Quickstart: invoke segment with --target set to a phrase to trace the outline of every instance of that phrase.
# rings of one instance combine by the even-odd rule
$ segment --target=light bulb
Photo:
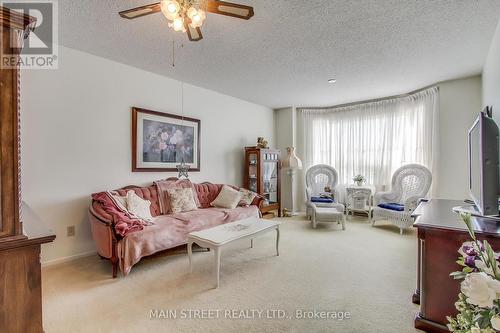
[[[180,6],[178,2],[174,0],[162,0],[160,4],[161,10],[165,17],[170,20],[173,20],[178,17],[179,12],[180,10]]]
[[[190,7],[187,12],[187,16],[191,19],[198,14],[198,10],[194,7]]]
[[[200,9],[198,11],[198,15],[199,15],[202,22],[205,20],[206,16],[206,15],[205,11],[204,11]]]
[[[191,21],[190,26],[194,28],[201,27],[206,16],[205,12],[202,10],[198,10],[196,14],[191,17]]]
[[[171,13],[177,13],[178,9],[176,5],[177,4],[175,4],[171,2],[167,5],[167,11]]]
[[[182,31],[184,28],[184,19],[180,17],[178,17],[173,20],[173,27],[175,31]]]

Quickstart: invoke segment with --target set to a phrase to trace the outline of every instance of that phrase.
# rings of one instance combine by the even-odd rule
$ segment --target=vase
[[[356,181],[357,186],[361,187],[363,185],[363,181]]]

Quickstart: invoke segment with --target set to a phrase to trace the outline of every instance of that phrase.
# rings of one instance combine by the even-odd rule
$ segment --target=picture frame
[[[149,110],[136,107],[132,107],[132,172],[177,172],[177,166],[181,163],[183,158],[186,164],[190,165],[189,171],[201,171],[201,163],[201,121],[198,119],[172,114]]]

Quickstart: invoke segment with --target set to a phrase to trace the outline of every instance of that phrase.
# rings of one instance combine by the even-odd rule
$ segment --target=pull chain
[[[172,67],[175,68],[175,37],[172,41]]]
[[[183,127],[184,125],[184,83],[185,82],[181,81],[181,106],[182,117],[181,119]]]

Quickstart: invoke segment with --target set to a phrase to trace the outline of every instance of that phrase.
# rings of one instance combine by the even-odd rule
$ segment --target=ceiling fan
[[[160,2],[131,9],[119,12],[119,15],[124,18],[133,19],[160,12],[170,21],[168,25],[176,31],[186,32],[190,41],[198,41],[202,39],[201,27],[206,17],[206,12],[228,16],[248,20],[254,15],[253,7],[217,0],[161,0]]]

